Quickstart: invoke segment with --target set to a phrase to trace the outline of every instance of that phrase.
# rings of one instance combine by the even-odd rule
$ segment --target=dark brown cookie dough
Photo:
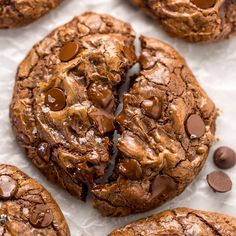
[[[58,183],[73,195],[85,201],[87,185],[93,185],[94,179],[104,176],[104,172],[109,163],[111,155],[111,140],[113,132],[115,119],[114,114],[117,104],[117,87],[124,81],[126,72],[136,61],[133,43],[135,35],[130,25],[105,14],[86,13],[78,17],[75,17],[71,22],[58,28],[33,47],[28,55],[20,65],[16,77],[13,99],[10,108],[10,116],[13,129],[18,141],[25,150],[27,155],[40,170],[52,181]]]
[[[186,0],[188,1],[166,0],[162,1],[158,0],[131,0],[135,5],[143,9],[146,13],[150,15],[160,23],[166,31],[168,31],[173,37],[179,37],[192,42],[210,42],[219,40],[233,36],[236,32],[236,0]]]
[[[102,185],[97,185],[93,190],[95,201],[95,206],[103,215],[114,216],[121,216],[146,211],[158,206],[180,194],[192,181],[200,171],[207,157],[210,146],[214,140],[215,122],[217,111],[214,104],[200,86],[183,59],[172,47],[158,40],[142,37],[141,39],[142,49],[140,59],[141,70],[127,94],[124,95],[123,104],[123,110],[116,119],[119,125],[121,136],[118,140],[117,146],[120,152],[113,175],[109,183]]]
[[[0,198],[2,202],[0,210],[0,235],[8,235],[29,236],[33,235],[62,236],[70,236],[70,233],[67,224],[61,211],[56,203],[44,187],[34,180],[29,177],[17,168],[9,165],[0,164]]]
[[[28,24],[37,19],[48,12],[49,11],[53,9],[63,1],[61,0],[0,0],[0,28],[10,28],[22,26]]]
[[[210,236],[232,236],[236,235],[236,218],[226,215],[218,213],[195,210],[184,208],[180,208],[172,210],[163,212],[157,215],[144,219],[137,221],[126,226],[120,229],[116,230],[109,234],[109,236],[138,236],[142,235],[149,236],[158,236],[162,235],[175,236],[196,236],[194,235],[203,236],[207,235]]]

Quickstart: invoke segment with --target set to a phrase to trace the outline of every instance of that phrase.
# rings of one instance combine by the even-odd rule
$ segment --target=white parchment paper
[[[227,171],[234,183],[233,191],[225,194],[216,194],[209,188],[205,179],[207,174],[217,168],[213,165],[212,156],[213,151],[220,145],[229,145],[236,150],[236,38],[218,43],[206,45],[197,45],[189,44],[180,40],[170,38],[161,30],[155,22],[130,5],[127,0],[65,0],[65,2],[55,10],[29,26],[20,29],[8,30],[0,30],[0,162],[13,164],[17,166],[44,185],[51,193],[61,208],[68,222],[72,236],[102,236],[107,235],[110,231],[131,221],[174,207],[190,207],[205,210],[217,211],[230,214],[236,216],[236,167]],[[221,112],[217,122],[217,135],[220,140],[212,149],[207,162],[203,170],[194,182],[186,190],[183,194],[159,208],[147,213],[121,218],[106,218],[101,216],[96,210],[92,208],[91,201],[84,203],[72,197],[63,190],[54,185],[50,184],[24,155],[16,143],[10,128],[8,113],[8,108],[11,98],[17,66],[36,42],[40,40],[52,30],[56,27],[70,20],[76,15],[83,13],[85,11],[95,11],[101,13],[107,13],[128,22],[132,24],[138,35],[144,35],[154,37],[168,42],[180,51],[185,58],[201,84],[217,105]]]

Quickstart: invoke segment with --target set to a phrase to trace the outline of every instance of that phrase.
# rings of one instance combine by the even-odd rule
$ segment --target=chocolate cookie
[[[10,108],[10,116],[13,129],[18,141],[25,150],[27,155],[40,170],[52,181],[58,183],[73,195],[85,201],[87,185],[93,185],[95,179],[102,177],[110,161],[111,153],[111,140],[115,126],[114,112],[117,105],[117,88],[124,81],[126,72],[136,61],[133,43],[135,35],[129,24],[120,21],[110,16],[91,13],[87,13],[75,18],[72,21],[58,28],[33,47],[28,55],[20,65],[17,72],[13,98]]]
[[[193,235],[204,236],[206,235],[211,236],[232,236],[236,235],[236,218],[226,215],[218,213],[195,210],[184,208],[180,208],[172,210],[163,212],[157,215],[144,219],[137,221],[126,226],[120,229],[114,231],[108,236],[140,236],[138,235],[153,236],[165,235],[172,236],[195,236]]]
[[[44,187],[34,180],[29,177],[17,168],[9,165],[0,164],[0,198],[2,202],[0,210],[0,235],[34,235],[69,236],[70,234],[67,224],[61,211],[56,203]]]
[[[200,86],[183,59],[172,47],[160,41],[151,38],[141,37],[142,51],[139,59],[141,70],[127,94],[124,95],[123,104],[123,109],[116,119],[121,135],[118,141],[117,146],[120,151],[114,173],[109,183],[95,186],[93,190],[95,205],[103,215],[114,216],[121,216],[146,211],[158,206],[180,194],[192,181],[200,171],[207,157],[209,149],[214,139],[215,125],[215,120],[217,116],[217,111],[214,104]]]
[[[0,28],[10,28],[22,26],[28,24],[37,19],[48,12],[54,8],[62,2],[62,0],[42,0],[38,1],[34,0],[0,0]]]
[[[228,38],[236,33],[236,0],[202,0],[174,1],[166,0],[162,1],[156,0],[131,0],[135,5],[143,9],[147,13],[157,20],[163,27],[167,31],[174,37],[179,37],[192,42],[207,42],[216,41],[221,39]]]

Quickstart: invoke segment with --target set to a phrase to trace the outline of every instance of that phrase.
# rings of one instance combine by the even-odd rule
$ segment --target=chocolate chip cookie
[[[49,11],[53,9],[63,1],[61,0],[42,0],[38,1],[34,0],[0,0],[0,28],[10,28],[22,26],[30,23],[37,19],[48,12]]]
[[[179,37],[192,42],[210,42],[232,37],[236,32],[236,0],[189,0],[185,1],[169,0],[160,1],[158,0],[131,0],[134,4],[142,9],[160,23],[166,31],[175,37]]]
[[[215,126],[215,120],[217,116],[217,111],[214,104],[198,83],[182,57],[170,46],[160,41],[151,38],[141,37],[142,52],[139,61],[142,70],[133,82],[130,91],[123,96],[123,109],[116,119],[121,136],[118,140],[117,146],[119,153],[114,173],[109,183],[95,186],[93,190],[95,205],[103,215],[112,216],[122,216],[149,210],[158,206],[180,194],[192,181],[200,171],[207,157],[210,146],[214,140]]]
[[[34,180],[29,177],[17,168],[9,165],[0,164],[0,197],[2,204],[0,210],[0,235],[34,235],[69,236],[70,234],[67,224],[61,211],[56,203],[44,187]]]
[[[103,176],[111,157],[111,141],[115,127],[115,119],[114,114],[117,104],[117,89],[125,79],[126,72],[136,61],[133,43],[135,35],[130,25],[107,15],[92,13],[86,13],[78,17],[75,17],[72,21],[58,28],[33,47],[28,55],[20,65],[17,72],[13,98],[10,108],[10,116],[13,129],[18,141],[25,150],[27,155],[33,162],[50,180],[59,184],[73,195],[85,201],[87,186],[94,184],[94,180]]]
[[[126,226],[120,229],[114,231],[108,236],[140,236],[138,235],[153,236],[165,235],[172,236],[195,236],[193,235],[204,236],[206,235],[211,236],[232,236],[236,235],[236,218],[226,215],[218,213],[195,210],[184,208],[180,208],[172,210],[163,212],[157,215],[144,219],[137,221]]]

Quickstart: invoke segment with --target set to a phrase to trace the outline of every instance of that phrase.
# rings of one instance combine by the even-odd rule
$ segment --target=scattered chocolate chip
[[[7,215],[5,214],[1,214],[0,217],[0,225],[4,225],[6,223],[7,219]]]
[[[151,188],[152,194],[152,198],[153,198],[164,195],[171,193],[171,192],[176,190],[177,186],[176,182],[170,177],[166,175],[159,175],[157,176],[156,176],[152,183]]]
[[[67,43],[62,47],[60,52],[59,57],[61,61],[66,62],[75,58],[76,54],[77,55],[79,51],[79,45],[75,42],[70,42],[68,43]]]
[[[134,180],[136,180],[140,178],[142,174],[142,169],[140,165],[137,160],[131,159],[125,159],[119,166],[119,172],[123,175],[129,179]]]
[[[214,7],[215,3],[216,5],[216,0],[191,0],[192,3],[198,7],[204,9],[206,9]]]
[[[47,163],[48,162],[50,158],[50,147],[48,143],[44,142],[43,142],[39,144],[37,148],[37,152],[40,158],[44,159]]]
[[[157,97],[152,97],[148,99],[145,99],[141,104],[141,109],[143,113],[151,118],[156,119],[160,118],[162,111],[162,105],[160,101]]]
[[[224,193],[230,191],[232,188],[232,182],[229,176],[223,172],[221,171],[214,171],[207,175],[207,181],[210,187],[216,192]]]
[[[44,228],[49,226],[53,221],[53,215],[52,211],[48,205],[46,204],[38,204],[31,209],[30,213],[30,217],[29,219],[31,224],[36,227],[40,228]]]
[[[214,154],[214,162],[216,166],[222,169],[228,169],[233,167],[236,163],[236,156],[235,152],[231,148],[222,146],[217,149]]]
[[[0,176],[0,198],[3,199],[9,199],[13,197],[17,190],[17,183],[14,179],[9,176],[5,175],[1,175],[3,176]]]
[[[45,100],[45,105],[49,106],[50,110],[54,111],[58,111],[63,109],[66,105],[66,97],[64,91],[59,88],[52,88],[46,93]]]
[[[188,117],[186,124],[186,129],[188,133],[192,139],[196,138],[200,138],[204,135],[205,131],[205,124],[201,117],[199,115],[195,114],[192,115]]]
[[[89,116],[93,121],[97,127],[100,133],[103,135],[106,133],[113,131],[115,129],[114,124],[114,116],[113,116],[106,112],[100,109],[94,109],[88,113]]]

